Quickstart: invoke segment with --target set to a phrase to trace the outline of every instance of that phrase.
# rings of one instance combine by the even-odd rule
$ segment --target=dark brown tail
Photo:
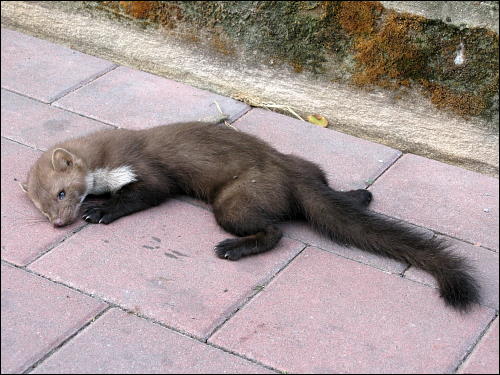
[[[441,295],[447,304],[458,310],[468,310],[473,303],[479,302],[479,286],[471,274],[472,269],[463,258],[451,253],[446,241],[432,237],[426,236],[399,222],[371,212],[363,208],[344,194],[334,191],[324,184],[307,182],[298,184],[295,194],[305,217],[315,228],[332,239],[345,245],[351,245],[370,252],[405,262],[429,272],[435,277],[438,283]]]

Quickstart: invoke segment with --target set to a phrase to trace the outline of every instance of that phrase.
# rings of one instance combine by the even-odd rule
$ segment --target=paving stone
[[[475,246],[456,240],[448,240],[452,245],[452,250],[456,253],[468,259],[471,265],[475,270],[475,274],[481,288],[482,304],[497,310],[499,309],[499,258],[498,254],[490,250]],[[437,289],[437,283],[433,277],[426,272],[411,266],[403,275],[408,278],[431,286]]]
[[[2,89],[1,98],[1,113],[2,123],[1,132],[3,136],[38,149],[45,150],[57,143],[69,139],[85,135],[95,131],[114,128],[109,126],[73,113],[65,111],[23,96]]]
[[[85,228],[46,255],[31,264],[30,268],[55,280],[74,286],[131,310],[162,322],[169,326],[202,338],[207,336],[218,325],[240,304],[302,249],[304,245],[290,239],[283,239],[277,247],[269,252],[234,262],[220,259],[215,256],[213,249],[218,242],[230,236],[218,227],[212,214],[200,208],[178,201],[171,201],[158,207],[123,218],[109,225],[92,225]]]
[[[257,136],[266,141],[283,153],[297,155],[320,165],[327,174],[330,185],[337,189],[352,189],[363,188],[367,186],[367,181],[375,179],[398,158],[401,152],[383,145],[374,143],[357,138],[329,129],[325,129],[303,121],[262,109],[253,109],[235,123],[237,128]]]
[[[87,373],[91,374],[108,373],[133,373],[140,374],[163,373],[212,373],[216,374],[229,373],[273,373],[272,371],[234,355],[213,347],[117,309],[112,309],[93,323],[70,342],[35,369],[32,373]]]
[[[103,310],[107,305],[91,298],[27,272],[2,263],[1,268],[1,311],[1,359],[1,373],[21,373],[32,365]]]
[[[477,306],[468,314],[461,314],[446,307],[434,289],[380,271],[315,248],[306,248],[298,257],[210,338],[210,342],[282,371],[297,373],[440,373],[453,371],[495,313],[489,308]]]
[[[54,105],[124,128],[141,129],[169,123],[191,121],[206,121],[219,117],[219,112],[213,101],[217,101],[224,113],[230,116],[230,121],[233,121],[247,111],[249,107],[241,102],[148,73],[124,67],[119,67],[106,75],[56,101]]]
[[[112,69],[116,65],[111,62],[75,51],[60,45],[55,44],[14,31],[2,27],[1,32],[1,86],[8,89],[48,103],[67,92],[79,86]]]
[[[488,331],[483,337],[469,357],[461,368],[457,373],[476,374],[499,374],[499,320],[497,316],[495,321],[491,326]]]
[[[499,219],[499,184],[498,179],[414,155],[406,154],[378,179],[370,189],[375,197],[371,207],[372,209],[451,236],[472,243],[479,243],[484,246],[498,251],[499,237],[498,225]]]
[[[73,231],[82,226],[83,222],[77,223],[61,228],[54,228],[43,215],[39,212],[19,186],[19,182],[25,181],[29,169],[41,153],[12,141],[1,138],[1,183],[2,187],[1,204],[1,229],[2,235],[1,254],[2,258],[18,265],[26,265],[53,244],[58,242]]]

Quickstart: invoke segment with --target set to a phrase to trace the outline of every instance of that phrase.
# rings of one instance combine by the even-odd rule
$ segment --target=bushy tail
[[[295,194],[304,215],[310,224],[318,230],[332,239],[345,245],[351,245],[370,252],[402,261],[429,272],[435,277],[438,283],[441,295],[447,304],[459,310],[467,310],[474,303],[479,302],[479,286],[471,274],[472,269],[463,258],[451,253],[446,242],[442,240],[422,234],[397,221],[378,215],[363,208],[348,198],[345,194],[336,192],[323,184],[308,183],[298,184]]]

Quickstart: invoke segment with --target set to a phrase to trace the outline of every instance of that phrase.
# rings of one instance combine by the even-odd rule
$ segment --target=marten
[[[215,252],[218,257],[231,260],[268,251],[275,247],[282,237],[282,230],[276,225],[282,221],[305,220],[317,230],[339,244],[356,247],[383,256],[404,262],[427,271],[435,277],[439,286],[440,294],[448,305],[463,312],[479,301],[479,288],[465,259],[451,253],[445,240],[425,235],[403,223],[368,210],[373,195],[367,190],[336,191],[329,186],[324,172],[318,165],[292,154],[283,154],[256,137],[221,124],[196,122],[189,122],[161,126],[140,130],[115,129],[102,131],[58,144],[43,153],[29,171],[27,181],[21,185],[34,204],[54,226],[61,227],[74,221],[80,213],[86,222],[108,224],[123,216],[158,205],[171,197],[181,194],[189,195],[211,204],[216,221],[224,230],[238,237],[226,239],[215,246]],[[108,194],[105,200],[86,200],[87,196]]]

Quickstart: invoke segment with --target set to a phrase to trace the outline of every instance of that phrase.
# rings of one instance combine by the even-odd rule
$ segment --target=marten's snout
[[[64,224],[61,218],[58,218],[53,221],[54,228],[55,227],[60,227],[64,226]]]

